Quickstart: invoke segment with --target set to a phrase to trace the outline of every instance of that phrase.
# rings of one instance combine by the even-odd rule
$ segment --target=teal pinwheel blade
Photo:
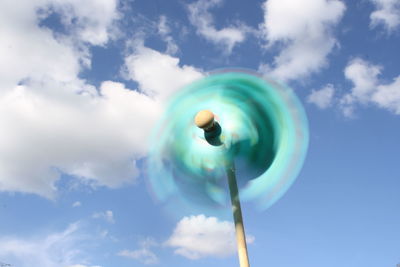
[[[226,164],[234,164],[240,190],[240,196],[243,201],[255,202],[259,208],[266,209],[280,198],[288,189],[296,178],[303,164],[308,144],[308,126],[304,109],[292,90],[275,82],[263,78],[253,73],[238,71],[227,71],[209,75],[185,87],[171,99],[151,138],[151,146],[148,161],[148,170],[150,186],[158,199],[164,201],[175,200],[175,204],[181,202],[186,207],[204,206],[211,209],[229,206],[229,196],[226,185]],[[206,109],[212,111],[215,115],[216,122],[220,128],[217,136],[209,136],[194,124],[194,118],[198,111]]]

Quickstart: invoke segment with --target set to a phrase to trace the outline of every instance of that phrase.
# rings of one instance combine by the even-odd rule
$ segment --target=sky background
[[[297,267],[395,267],[400,261],[400,4],[399,0],[359,0],[355,1],[323,0],[269,0],[265,1],[213,0],[184,1],[130,0],[1,0],[0,9],[0,261],[16,267],[40,266],[49,267],[222,266],[238,266],[232,221],[228,218],[216,218],[206,214],[185,214],[182,218],[171,217],[153,197],[146,181],[145,165],[148,145],[147,138],[160,115],[169,96],[186,84],[216,69],[231,67],[250,68],[291,86],[304,106],[309,120],[310,144],[304,166],[297,180],[284,196],[268,210],[260,212],[245,202],[243,208],[251,266]]]

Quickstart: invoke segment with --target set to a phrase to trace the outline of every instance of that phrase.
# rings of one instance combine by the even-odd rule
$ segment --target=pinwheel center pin
[[[202,110],[198,112],[195,117],[195,123],[197,126],[205,131],[211,131],[214,125],[214,114],[209,110]]]

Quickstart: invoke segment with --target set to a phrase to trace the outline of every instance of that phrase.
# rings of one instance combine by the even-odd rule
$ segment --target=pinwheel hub
[[[200,128],[206,131],[212,131],[212,129],[214,125],[214,114],[209,110],[202,110],[198,112],[195,117],[195,124]]]

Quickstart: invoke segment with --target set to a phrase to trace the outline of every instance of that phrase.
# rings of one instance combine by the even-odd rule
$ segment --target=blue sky
[[[284,0],[250,1],[228,0],[171,1],[151,0],[64,0],[2,0],[0,4],[0,158],[0,261],[16,267],[39,266],[47,267],[204,266],[237,266],[231,218],[214,218],[207,214],[186,214],[180,218],[169,215],[149,190],[144,167],[148,148],[147,140],[169,97],[183,86],[215,69],[234,67],[249,68],[287,84],[295,91],[304,106],[309,120],[310,144],[304,166],[297,180],[284,196],[268,210],[260,212],[245,202],[243,208],[246,230],[249,236],[249,255],[252,266],[349,267],[396,266],[400,261],[400,169],[399,165],[400,137],[400,4],[398,0],[361,0],[357,1],[321,0]]]

